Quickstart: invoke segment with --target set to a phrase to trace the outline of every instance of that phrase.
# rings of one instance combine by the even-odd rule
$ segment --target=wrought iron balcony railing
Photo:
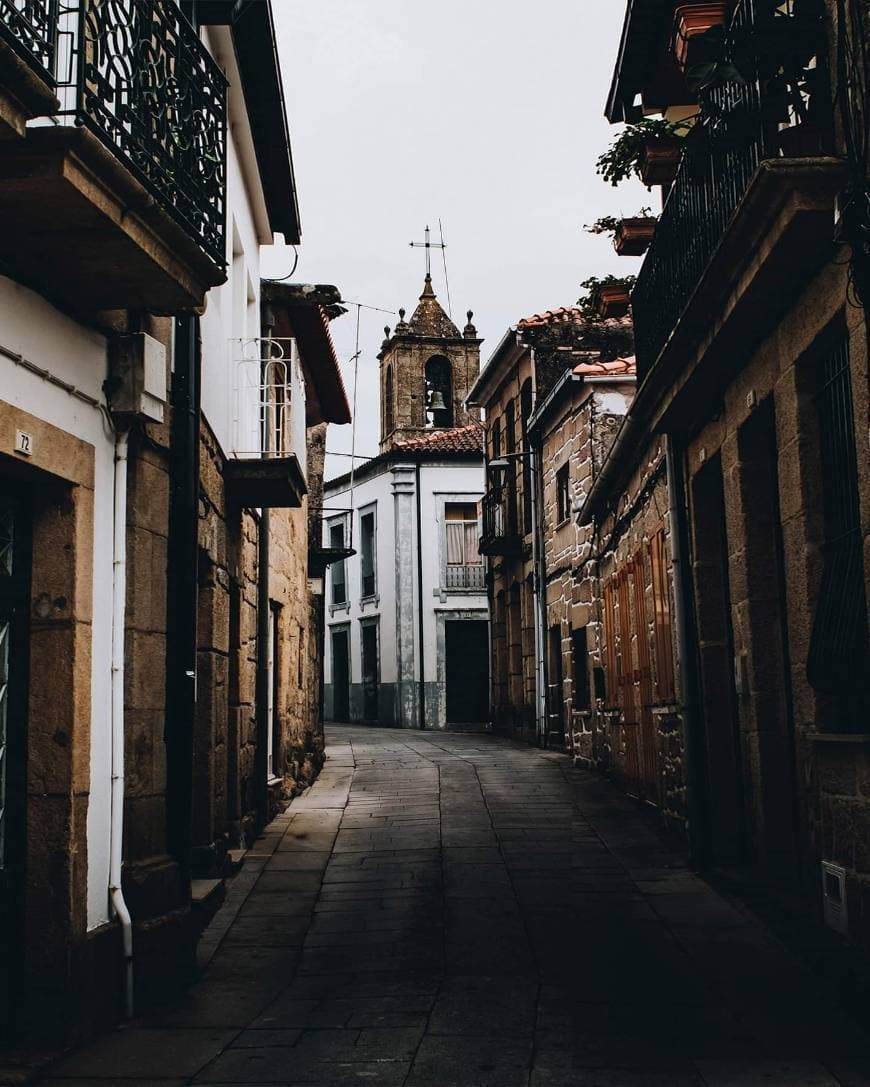
[[[515,496],[507,485],[491,489],[482,499],[482,533],[480,545],[481,553],[506,555],[520,552],[522,542],[518,532],[516,502]]]
[[[0,35],[6,40],[32,65],[39,70],[39,74],[48,82],[54,83],[53,73],[57,22],[57,0],[0,0]]]
[[[677,323],[714,252],[723,237],[760,161],[779,154],[775,130],[765,123],[762,96],[758,79],[741,83],[732,81],[707,92],[713,116],[719,120],[687,138],[687,150],[666,202],[654,237],[632,294],[632,304],[638,373],[642,379],[651,369]],[[744,29],[755,23],[757,4],[766,0],[741,0],[735,7],[731,30]]]
[[[212,259],[223,264],[225,255],[226,80],[177,4],[166,0],[61,0],[58,22],[56,73],[61,116],[87,128],[137,176],[164,208],[189,232]]]

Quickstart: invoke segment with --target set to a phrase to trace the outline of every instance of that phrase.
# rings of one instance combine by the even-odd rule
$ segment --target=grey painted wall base
[[[378,721],[369,723],[392,727],[397,726],[396,713],[396,689],[394,683],[379,684],[378,699]],[[350,684],[349,699],[350,720],[356,722],[364,722],[364,690],[362,684]],[[336,720],[335,713],[335,705],[334,688],[332,684],[324,684],[324,715],[326,720]]]

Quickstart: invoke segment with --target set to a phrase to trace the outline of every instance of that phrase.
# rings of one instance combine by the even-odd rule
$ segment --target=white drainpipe
[[[116,434],[114,469],[112,628],[111,683],[111,796],[109,892],[113,909],[121,926],[125,967],[125,1012],[127,1019],[133,1016],[133,954],[132,921],[121,887],[123,842],[125,739],[124,704],[124,660],[125,638],[127,481],[128,432]]]

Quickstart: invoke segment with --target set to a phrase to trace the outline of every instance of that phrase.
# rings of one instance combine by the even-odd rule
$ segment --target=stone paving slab
[[[44,1082],[55,1087],[178,1087],[182,1084],[417,1087],[870,1087],[870,1039],[840,1012],[816,979],[744,909],[720,896],[661,841],[632,803],[601,779],[572,767],[565,758],[480,735],[416,733],[338,726],[329,729],[328,760],[317,783],[269,826],[249,854],[200,946],[201,979],[175,1007],[115,1032],[59,1063]]]

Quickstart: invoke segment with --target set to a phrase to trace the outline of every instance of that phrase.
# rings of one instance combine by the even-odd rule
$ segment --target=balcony
[[[732,318],[755,322],[774,319],[777,304],[787,299],[790,286],[809,274],[826,258],[825,241],[830,241],[833,201],[842,174],[838,161],[821,153],[785,156],[781,148],[785,141],[757,80],[740,84],[733,81],[708,92],[707,99],[717,122],[688,137],[687,149],[632,295],[638,375],[642,381],[663,354],[688,350],[709,335],[719,336]],[[755,20],[755,0],[744,0],[736,6],[731,29],[744,28]],[[761,285],[777,283],[772,291]]]
[[[56,110],[58,104],[54,90],[54,65],[57,13],[55,0],[0,0],[0,70],[3,74],[0,84],[0,138],[23,137],[28,119]]]
[[[446,565],[445,588],[451,590],[482,591],[485,587],[485,577],[483,562],[474,564],[450,564]]]
[[[510,487],[498,487],[487,492],[482,501],[482,534],[480,542],[480,553],[488,556],[519,557],[522,553],[522,539],[518,530],[515,496],[511,492]]]
[[[0,256],[15,277],[82,310],[135,308],[177,314],[201,306],[206,289],[225,280],[226,81],[177,4],[150,0],[127,0],[125,4],[83,0],[56,5],[55,0],[0,0],[0,45],[27,59],[33,74],[53,89],[39,117],[28,124],[23,138],[7,143],[0,164]],[[3,91],[9,91],[4,68]]]
[[[243,507],[298,508],[307,492],[307,451],[305,387],[295,338],[258,338],[229,341],[235,375],[233,440],[225,470],[227,496],[230,501]]]

